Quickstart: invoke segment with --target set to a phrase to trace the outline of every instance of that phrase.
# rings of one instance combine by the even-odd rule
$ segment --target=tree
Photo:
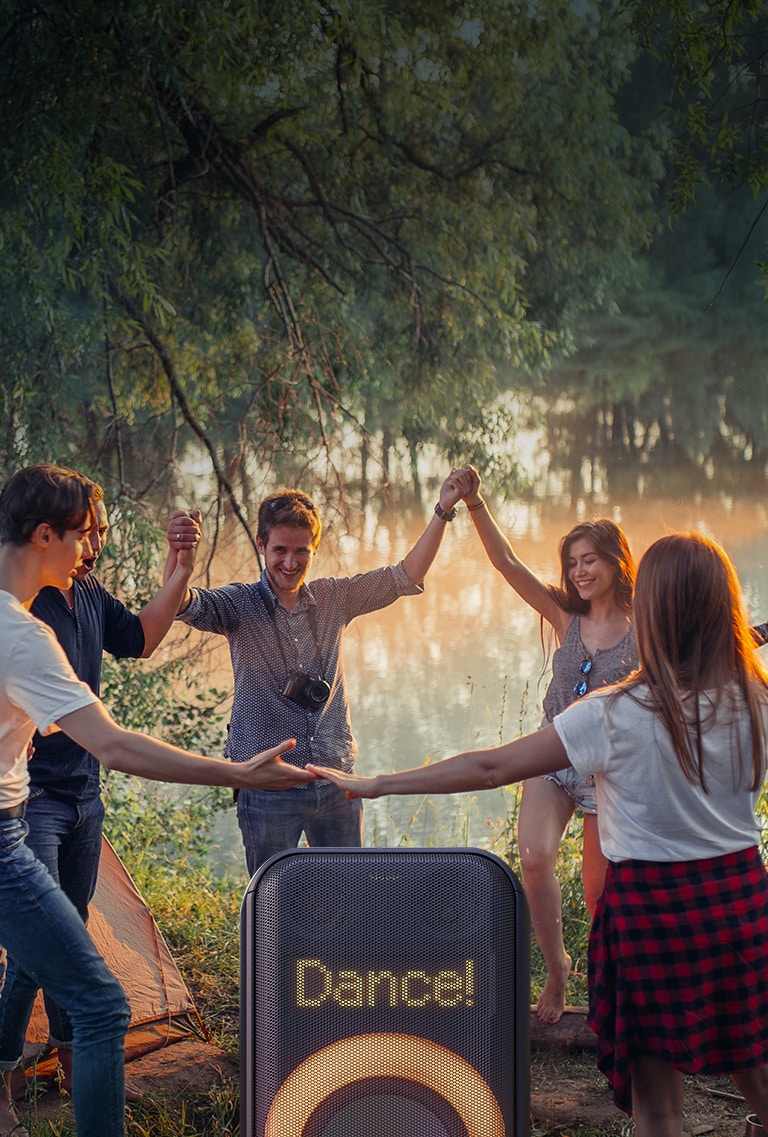
[[[625,460],[629,456],[691,462],[698,466],[736,457],[764,468],[768,457],[768,385],[766,381],[765,280],[764,258],[768,173],[763,89],[768,29],[764,3],[655,2],[626,5],[639,51],[633,63],[631,82],[617,94],[617,110],[628,131],[650,136],[666,167],[659,184],[658,212],[660,223],[637,283],[617,299],[613,312],[581,319],[576,336],[580,351],[554,368],[547,387],[552,402],[565,394],[579,410],[558,427],[566,452],[577,430],[583,448]]]
[[[634,253],[648,236],[653,154],[618,123],[613,98],[631,60],[626,18],[611,3],[520,3],[510,0],[348,2],[129,0],[118,3],[0,0],[0,101],[4,126],[0,173],[3,213],[0,331],[4,373],[3,465],[52,455],[92,467],[139,493],[166,475],[191,434],[207,448],[220,490],[240,513],[234,480],[255,454],[260,462],[286,450],[311,460],[324,453],[340,479],[350,438],[368,443],[373,430],[417,448],[428,438],[451,456],[487,447],[502,359],[532,375],[568,344],[575,316],[601,304],[631,271]]]
[[[768,188],[768,140],[765,133],[766,113],[763,91],[768,50],[768,17],[763,0],[651,0],[643,5],[631,0],[627,8],[635,41],[661,64],[669,85],[662,102],[670,123],[671,176],[669,180],[669,200],[676,214],[695,203],[697,191],[702,185],[724,183],[731,187],[747,186],[756,196]]]

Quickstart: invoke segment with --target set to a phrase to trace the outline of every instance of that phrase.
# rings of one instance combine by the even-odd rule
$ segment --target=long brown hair
[[[766,769],[764,712],[768,691],[768,674],[756,651],[747,616],[741,585],[730,557],[718,543],[697,532],[671,534],[654,542],[642,557],[636,579],[634,619],[641,669],[621,686],[624,691],[646,683],[651,704],[669,735],[685,777],[692,783],[698,782],[706,792],[702,750],[703,721],[699,693],[714,692],[715,709],[723,697],[725,684],[735,683],[743,696],[751,726],[751,789],[758,789]],[[744,761],[740,753],[735,756],[740,767]]]
[[[559,549],[561,580],[559,587],[550,586],[549,590],[554,599],[565,611],[581,615],[589,611],[590,603],[581,598],[574,584],[569,578],[569,560],[571,547],[577,540],[585,539],[591,542],[599,556],[612,564],[616,575],[615,590],[617,603],[627,611],[631,611],[635,572],[635,565],[625,534],[619,525],[609,518],[601,518],[594,521],[579,523],[561,538]]]

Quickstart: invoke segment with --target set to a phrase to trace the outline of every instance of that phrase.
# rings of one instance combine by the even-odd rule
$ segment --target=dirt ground
[[[594,1038],[588,1025],[586,1007],[572,1007],[567,1010],[557,1027],[541,1026],[531,1011],[531,1091],[532,1137],[564,1137],[576,1124],[603,1127],[606,1137],[626,1137],[633,1133],[633,1126],[627,1117],[613,1105],[608,1083],[595,1065]],[[729,1078],[691,1078],[685,1081],[684,1137],[744,1137],[748,1108]]]
[[[604,1078],[595,1067],[593,1053],[588,1049],[576,1047],[538,1050],[531,1055],[531,1137],[566,1137],[576,1125],[590,1124],[607,1137],[628,1137],[633,1131],[625,1116],[614,1107]],[[126,1070],[128,1078],[146,1093],[169,1100],[188,1100],[197,1093],[205,1092],[225,1078],[237,1076],[237,1064],[223,1052],[192,1038],[130,1062]],[[685,1137],[744,1137],[747,1109],[736,1093],[729,1079],[692,1079],[686,1083]],[[20,1115],[52,1120],[69,1112],[72,1106],[51,1086],[33,1105],[19,1107]]]
[[[188,1107],[195,1094],[206,1093],[225,1079],[236,1077],[238,1073],[237,1063],[221,1050],[195,1038],[189,1038],[131,1061],[126,1065],[126,1078],[146,1095],[164,1099],[169,1102],[184,1101]],[[51,1133],[58,1132],[57,1118],[72,1117],[71,1100],[68,1095],[60,1095],[54,1079],[46,1077],[39,1079],[34,1102],[18,1102],[16,1107],[21,1121],[49,1121]],[[166,1137],[161,1133],[153,1133],[152,1137]]]
[[[578,1124],[603,1127],[606,1137],[632,1134],[633,1128],[626,1116],[614,1107],[607,1083],[594,1064],[594,1055],[585,1051],[565,1051],[534,1054],[531,1061],[531,1087],[532,1137],[563,1136]],[[747,1107],[728,1078],[712,1079],[688,1078],[685,1087],[684,1137],[744,1137]]]

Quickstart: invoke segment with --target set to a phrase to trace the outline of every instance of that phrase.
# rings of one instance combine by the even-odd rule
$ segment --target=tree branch
[[[131,319],[140,327],[158,358],[168,381],[173,397],[176,401],[187,424],[208,452],[220,492],[224,492],[252,547],[260,569],[262,562],[252,531],[241,509],[231,484],[224,474],[212,442],[193,414],[177,375],[174,363],[159,337],[145,315],[140,311],[129,297],[125,295],[114,280],[109,280],[109,293]]]

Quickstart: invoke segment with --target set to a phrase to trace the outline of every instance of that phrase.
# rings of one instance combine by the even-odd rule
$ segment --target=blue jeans
[[[129,1008],[125,994],[97,951],[76,908],[24,842],[29,828],[24,820],[0,820],[0,941],[7,949],[9,958],[17,960],[38,988],[42,987],[67,1011],[72,1023],[74,1052],[72,1094],[78,1137],[124,1137],[124,1040],[129,1021]],[[8,1071],[18,1064],[23,1052],[23,1031],[12,1038],[4,1030],[0,1038],[0,1070]]]
[[[344,792],[329,783],[318,782],[282,791],[245,790],[238,793],[237,814],[245,849],[248,872],[252,877],[260,866],[273,855],[298,845],[302,832],[311,847],[361,847],[363,834],[363,812],[361,799],[347,799]]]
[[[26,845],[46,868],[72,902],[85,924],[88,916],[88,907],[96,886],[101,848],[104,808],[100,795],[90,798],[79,804],[57,800],[40,789],[32,791],[27,807],[26,820],[29,829]],[[25,1036],[38,986],[16,963],[9,954],[4,987],[0,996],[0,1053],[4,1052],[3,1039]],[[45,1008],[49,1023],[51,1045],[72,1045],[72,1025],[66,1012],[44,991]]]

